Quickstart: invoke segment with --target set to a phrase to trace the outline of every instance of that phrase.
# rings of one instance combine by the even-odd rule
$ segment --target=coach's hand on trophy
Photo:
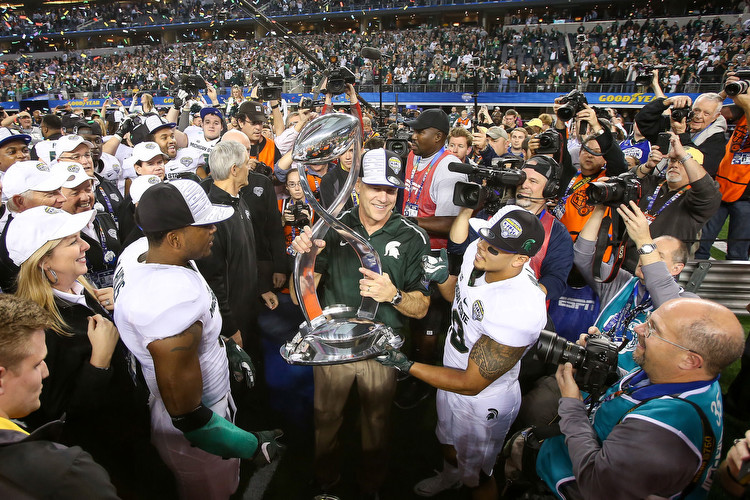
[[[379,302],[391,302],[397,294],[398,289],[391,281],[388,273],[378,274],[366,268],[360,267],[359,270],[365,277],[359,280],[360,295],[364,297],[370,297]]]
[[[321,239],[313,240],[313,234],[311,229],[309,226],[305,226],[301,234],[294,238],[291,246],[294,251],[298,253],[306,253],[311,251],[315,245],[318,253],[325,247],[325,241]]]

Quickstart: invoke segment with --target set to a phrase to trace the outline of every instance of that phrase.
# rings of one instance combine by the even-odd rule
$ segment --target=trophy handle
[[[309,123],[295,142],[294,153],[301,186],[308,202],[320,219],[312,227],[313,239],[322,239],[330,228],[336,230],[342,239],[352,247],[358,256],[362,266],[378,274],[382,273],[381,263],[378,254],[367,240],[339,221],[337,217],[351,193],[358,177],[361,166],[362,132],[359,120],[349,115],[338,113],[331,113],[318,118]],[[342,155],[354,143],[354,151],[352,167],[342,189],[337,195],[329,211],[325,210],[315,197],[307,179],[305,164],[327,162]],[[295,293],[308,326],[323,313],[315,287],[314,274],[317,251],[296,255],[293,276]],[[373,321],[378,308],[378,302],[369,297],[362,297],[357,317]],[[330,123],[338,127],[328,132],[328,136],[320,137]],[[323,156],[320,152],[331,152],[331,156]],[[315,161],[304,161],[313,158]]]

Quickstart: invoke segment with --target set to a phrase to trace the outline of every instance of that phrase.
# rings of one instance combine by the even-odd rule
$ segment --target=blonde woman
[[[112,289],[96,290],[83,276],[87,271],[86,255],[89,245],[81,238],[80,231],[93,219],[94,210],[75,214],[49,207],[35,207],[21,213],[11,221],[7,233],[7,244],[10,257],[19,268],[17,296],[36,302],[53,316],[53,326],[44,332],[48,351],[46,360],[50,374],[42,387],[40,408],[25,420],[31,427],[37,427],[65,416],[65,426],[59,441],[69,446],[78,445],[91,454],[109,473],[120,495],[126,497],[136,493],[142,481],[138,476],[149,473],[149,469],[164,470],[149,443],[149,425],[145,394],[138,398],[135,367],[129,364],[129,354],[119,339],[119,335],[110,315],[114,307]]]
[[[232,118],[237,112],[241,103],[245,101],[243,90],[241,87],[234,85],[231,90],[231,94],[229,98],[226,102],[226,114],[228,118]]]

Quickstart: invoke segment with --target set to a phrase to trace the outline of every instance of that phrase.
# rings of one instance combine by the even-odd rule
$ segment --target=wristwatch
[[[646,255],[651,253],[655,251],[657,247],[656,244],[652,243],[647,243],[638,248],[637,251],[639,255]]]
[[[683,157],[679,159],[679,162],[683,164],[684,165],[686,161],[693,158],[691,154],[689,153],[685,153],[687,154]]]
[[[397,289],[395,296],[394,296],[390,302],[392,305],[397,306],[402,302],[403,298],[401,291]]]

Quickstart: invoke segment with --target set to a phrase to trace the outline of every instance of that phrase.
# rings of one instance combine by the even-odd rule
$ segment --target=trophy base
[[[289,364],[310,365],[324,365],[341,364],[373,358],[383,353],[387,344],[397,349],[403,345],[403,339],[394,333],[391,328],[381,323],[357,317],[355,308],[338,305],[334,305],[324,310],[322,315],[314,319],[311,326],[303,323],[295,337],[280,348],[280,354]]]

